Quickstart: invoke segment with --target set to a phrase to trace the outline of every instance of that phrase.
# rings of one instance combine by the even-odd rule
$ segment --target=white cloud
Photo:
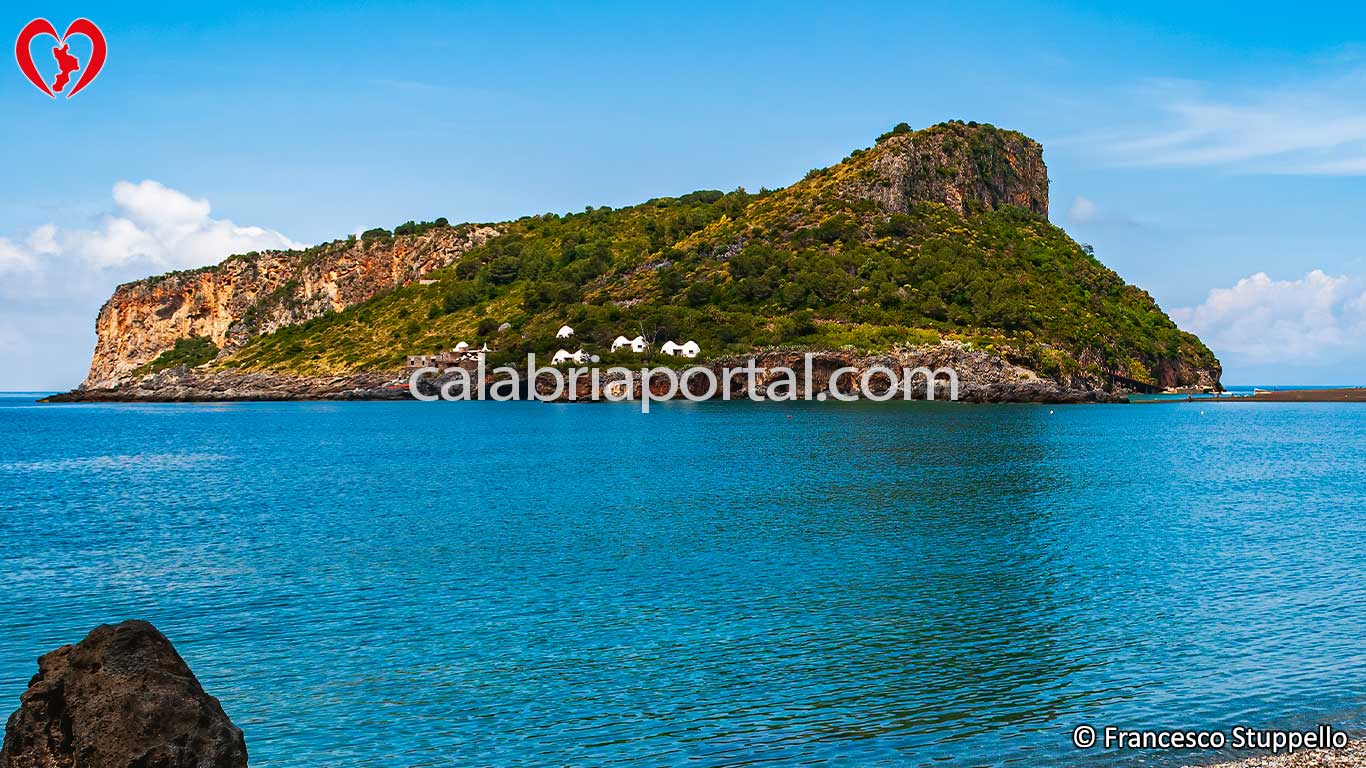
[[[210,203],[149,180],[136,183],[121,180],[113,186],[111,207],[93,228],[45,223],[23,236],[0,237],[0,310],[0,389],[63,386],[72,386],[81,380],[94,339],[92,331],[97,310],[118,283],[174,269],[184,269],[213,264],[233,254],[259,250],[300,248],[304,247],[280,232],[212,217]]]
[[[1139,228],[1144,227],[1142,223],[1128,216],[1102,208],[1090,198],[1078,195],[1074,200],[1068,211],[1068,221],[1074,225],[1119,228]]]
[[[194,198],[149,179],[138,183],[118,181],[112,189],[113,206],[96,228],[78,228],[44,224],[20,239],[0,238],[0,275],[6,275],[0,294],[29,296],[51,292],[72,292],[73,284],[112,289],[111,275],[122,280],[175,269],[187,269],[215,263],[230,255],[256,250],[302,248],[301,244],[276,231],[253,226],[240,226],[229,220],[213,218],[208,200]]]
[[[208,200],[196,199],[151,180],[135,183],[120,181],[113,186],[113,209],[95,229],[67,228],[48,223],[33,230],[21,243],[0,237],[0,273],[24,272],[67,276],[72,268],[88,273],[135,266],[145,272],[190,268],[213,263],[233,254],[255,250],[299,248],[304,246],[279,232],[258,227],[238,225],[229,220],[212,218]]]
[[[1069,210],[1069,219],[1075,223],[1079,223],[1083,224],[1092,222],[1099,214],[1099,208],[1094,202],[1087,198],[1082,196],[1077,196]]]
[[[28,238],[28,249],[35,254],[48,255],[60,253],[60,247],[57,243],[56,238],[57,229],[55,225],[47,224],[35,228]]]
[[[1263,272],[1241,279],[1232,287],[1211,290],[1203,303],[1195,307],[1172,310],[1171,316],[1183,328],[1200,336],[1218,355],[1235,364],[1317,364],[1341,360],[1366,348],[1366,287],[1361,280],[1347,276],[1331,276],[1317,269],[1296,280],[1274,280]]]
[[[36,263],[31,254],[27,251],[6,238],[0,238],[0,275],[11,273],[31,272],[36,269]]]
[[[148,179],[136,184],[122,180],[112,187],[115,211],[105,216],[100,227],[93,230],[64,230],[51,225],[41,227],[30,236],[30,246],[35,254],[57,255],[70,254],[78,258],[88,267],[100,269],[139,263],[153,269],[176,269],[196,267],[215,262],[231,254],[259,250],[303,247],[281,233],[257,227],[243,227],[225,219],[212,219],[210,203],[204,199],[196,199]]]
[[[1186,81],[1158,81],[1145,88],[1139,97],[1154,107],[1153,124],[1135,131],[1124,131],[1100,141],[1113,160],[1130,165],[1204,167],[1221,167],[1240,172],[1291,174],[1366,175],[1366,68],[1355,67],[1316,77],[1240,91],[1215,93],[1211,85]]]

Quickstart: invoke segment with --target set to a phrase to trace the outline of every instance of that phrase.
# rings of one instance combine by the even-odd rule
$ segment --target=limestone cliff
[[[214,267],[150,278],[120,286],[100,310],[96,325],[98,340],[84,388],[114,387],[140,366],[155,359],[182,338],[208,337],[226,356],[255,336],[340,310],[421,278],[424,274],[444,266],[499,232],[491,226],[438,227],[418,235],[333,242],[302,251],[274,251],[233,257]]]

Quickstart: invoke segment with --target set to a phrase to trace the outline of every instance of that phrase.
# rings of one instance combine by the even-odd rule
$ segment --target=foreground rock
[[[1355,740],[1342,750],[1323,750],[1301,751],[1290,754],[1261,756],[1223,764],[1218,768],[1358,768],[1366,765],[1366,741]]]
[[[150,624],[139,620],[97,627],[80,644],[64,646],[39,658],[39,671],[21,698],[21,706],[8,720],[0,756],[0,768],[246,768],[247,754],[242,732],[231,723],[218,701],[204,690],[168,640]]]

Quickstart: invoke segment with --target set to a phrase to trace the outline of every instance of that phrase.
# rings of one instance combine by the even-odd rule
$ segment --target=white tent
[[[679,355],[684,357],[693,358],[700,354],[700,347],[694,340],[690,340],[679,347],[678,352]]]
[[[589,356],[584,350],[580,349],[575,352],[571,353],[563,349],[561,349],[556,352],[551,361],[552,366],[567,362],[582,363],[588,360]]]
[[[618,336],[613,342],[610,350],[614,352],[624,348],[628,348],[635,353],[642,353],[647,348],[648,344],[642,336],[638,336],[632,339],[629,339],[623,336]]]
[[[574,330],[568,325],[562,325],[557,332],[556,338],[568,338],[574,334]]]

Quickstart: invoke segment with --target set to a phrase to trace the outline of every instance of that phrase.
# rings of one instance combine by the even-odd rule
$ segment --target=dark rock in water
[[[208,695],[166,637],[146,621],[126,621],[119,624],[99,626],[78,644],[64,646],[39,658],[39,671],[21,698],[21,707],[9,718],[0,755],[1,768],[246,768],[247,754],[242,732],[232,724],[217,699]]]

